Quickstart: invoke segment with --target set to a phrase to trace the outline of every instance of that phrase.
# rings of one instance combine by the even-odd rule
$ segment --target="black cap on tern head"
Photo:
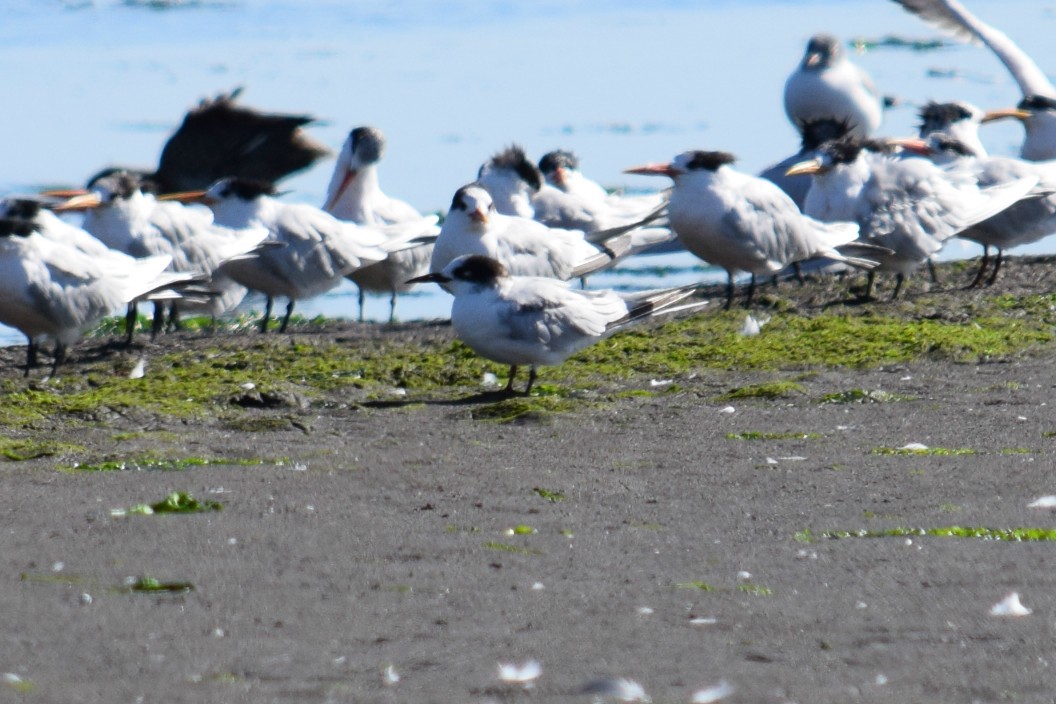
[[[721,166],[734,163],[736,159],[734,155],[730,153],[721,151],[710,151],[696,150],[688,153],[688,159],[685,164],[685,167],[690,170],[695,170],[704,169],[712,171],[716,170]]]
[[[963,104],[955,102],[941,103],[930,101],[919,112],[921,123],[919,132],[920,136],[926,136],[936,131],[942,131],[952,124],[972,117],[972,112]]]
[[[1056,109],[1056,99],[1050,97],[1038,95],[1030,95],[1021,100],[1017,107],[1024,110],[1052,110]]]
[[[799,126],[802,137],[802,147],[804,151],[816,149],[825,142],[842,138],[849,133],[851,128],[850,123],[847,119],[840,120],[833,118],[822,118],[803,122]]]
[[[512,145],[494,156],[478,170],[478,178],[482,176],[488,168],[512,170],[534,190],[542,189],[543,179],[538,167],[528,159],[523,149],[517,145]]]
[[[573,152],[565,150],[554,150],[544,155],[540,160],[538,166],[544,175],[554,172],[559,168],[574,169],[578,169],[579,165],[579,160]]]
[[[498,279],[507,275],[505,267],[495,259],[482,255],[469,255],[459,259],[456,264],[451,270],[451,277],[455,279],[481,285],[493,285]]]
[[[821,69],[829,67],[835,59],[842,55],[842,48],[838,39],[833,35],[826,33],[818,33],[811,37],[807,45],[802,65],[808,69]]]
[[[0,217],[6,218],[26,220],[33,220],[40,212],[43,206],[41,201],[31,198],[12,197],[3,200],[0,204]]]

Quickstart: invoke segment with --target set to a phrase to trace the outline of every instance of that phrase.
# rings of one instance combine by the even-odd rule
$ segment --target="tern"
[[[796,164],[816,156],[817,149],[825,142],[843,137],[850,131],[847,123],[828,118],[805,122],[801,129],[801,147],[797,153],[763,170],[759,176],[775,183],[786,193],[801,210],[811,183],[809,179],[787,175],[787,170]]]
[[[583,231],[551,228],[531,218],[499,214],[489,192],[479,184],[474,183],[462,187],[456,192],[435,244],[430,265],[430,272],[440,272],[459,255],[480,254],[496,259],[514,276],[544,276],[564,280],[581,277],[606,266],[641,247],[650,246],[648,233],[636,232],[630,227],[586,235]],[[662,231],[657,237],[667,238],[667,233]]]
[[[256,255],[269,234],[265,228],[259,227],[235,230],[217,225],[209,211],[203,208],[189,208],[179,203],[158,201],[153,194],[145,190],[142,178],[132,172],[117,172],[97,179],[88,193],[70,199],[55,208],[61,211],[85,210],[83,227],[107,246],[133,257],[140,257],[164,254],[170,256],[173,270],[199,275],[204,295],[197,302],[189,299],[155,302],[154,335],[164,326],[165,303],[171,304],[169,324],[176,325],[179,312],[201,312],[216,318],[236,307],[246,295],[246,289],[233,281],[224,272],[224,267],[232,261]],[[130,306],[126,323],[126,334],[131,342],[135,317],[135,302]]]
[[[1019,245],[1031,243],[1056,232],[1056,168],[1056,161],[1034,162],[1008,157],[987,155],[978,134],[980,125],[993,119],[994,112],[987,113],[968,103],[960,101],[949,103],[928,103],[921,111],[920,137],[924,140],[923,152],[953,175],[967,179],[971,188],[984,188],[1029,177],[1037,178],[1038,183],[1030,194],[1004,211],[960,233],[960,237],[979,243],[983,248],[983,256],[977,273],[969,287],[982,285],[990,260],[990,248],[995,247],[997,254],[992,271],[986,282],[989,286],[995,281],[1001,266],[1004,250]]]
[[[239,283],[266,295],[266,306],[260,330],[266,333],[275,297],[282,296],[289,301],[280,327],[280,333],[287,329],[296,301],[325,293],[340,284],[344,277],[359,268],[382,261],[392,252],[412,245],[417,235],[415,227],[404,231],[402,237],[390,237],[383,228],[363,226],[336,218],[323,210],[305,203],[286,203],[278,200],[274,184],[246,179],[229,178],[220,180],[206,191],[194,191],[163,196],[175,200],[204,202],[211,208],[217,223],[233,228],[262,227],[269,231],[269,241],[285,245],[263,252],[256,260],[234,262],[224,270]]]
[[[669,215],[671,226],[687,250],[702,259],[725,269],[728,276],[726,308],[731,306],[734,294],[734,274],[739,271],[750,272],[752,280],[745,305],[750,304],[754,292],[757,275],[773,276],[792,263],[818,257],[826,257],[868,269],[876,265],[873,261],[843,254],[836,248],[855,242],[858,237],[858,225],[852,222],[825,223],[803,215],[789,196],[769,180],[742,173],[732,168],[734,156],[725,151],[685,151],[668,163],[654,164],[627,169],[625,173],[669,176],[675,183],[670,196]]]
[[[847,58],[838,40],[830,34],[816,34],[809,41],[803,59],[786,81],[784,92],[784,103],[787,116],[794,126],[802,132],[803,126],[814,121],[828,119],[846,123],[852,134],[860,138],[868,137],[880,127],[884,101],[866,72]]]
[[[505,392],[512,393],[518,366],[530,365],[529,378],[524,394],[529,394],[537,377],[537,366],[560,364],[575,353],[634,323],[659,314],[698,308],[707,302],[682,303],[698,289],[694,286],[622,295],[612,290],[581,290],[571,288],[568,283],[546,277],[512,276],[500,262],[482,255],[457,256],[443,270],[415,278],[414,282],[436,282],[454,295],[451,317],[452,324],[460,339],[482,357],[511,366]]]
[[[479,168],[476,182],[487,190],[491,195],[497,212],[504,215],[512,215],[529,218],[534,218],[533,196],[544,186],[544,179],[538,167],[528,159],[522,147],[515,144],[493,156]]]
[[[1023,98],[1013,116],[1022,118],[1026,133],[1021,149],[1021,157],[1031,161],[1042,161],[1056,158],[1056,88],[1038,64],[1004,33],[979,19],[956,0],[895,0],[908,11],[959,39],[987,46],[1006,67],[1020,88]]]
[[[385,137],[378,128],[363,126],[352,129],[340,150],[329,186],[324,210],[338,218],[362,225],[400,225],[419,228],[422,238],[435,237],[439,232],[437,216],[424,216],[409,203],[385,194],[379,186],[377,167],[385,148]],[[359,320],[364,321],[365,292],[390,294],[390,322],[394,321],[398,294],[412,287],[405,282],[410,278],[428,272],[432,251],[432,243],[427,241],[419,245],[393,252],[383,261],[357,269],[348,276],[359,288]]]
[[[1037,183],[1036,176],[984,189],[969,186],[962,178],[959,183],[943,170],[926,159],[914,158],[894,159],[883,153],[889,145],[846,138],[822,145],[818,156],[792,167],[788,174],[813,174],[813,183],[805,201],[805,214],[824,221],[851,221],[859,224],[861,240],[885,248],[888,252],[877,252],[878,270],[896,272],[897,282],[892,298],[897,298],[906,276],[939,251],[948,239],[1004,210],[1025,196]],[[871,271],[865,297],[870,297],[875,273]]]
[[[588,233],[641,223],[648,223],[653,229],[661,225],[666,204],[665,195],[660,193],[629,197],[609,193],[597,183],[588,178],[580,171],[578,157],[566,150],[556,150],[546,154],[540,159],[539,168],[545,179],[543,186],[536,191],[531,201],[535,219],[551,227],[582,230]],[[662,236],[659,230],[654,230],[656,238]],[[673,235],[667,238],[673,240]]]
[[[128,303],[172,284],[172,276],[165,271],[171,260],[165,255],[138,259],[118,260],[86,254],[73,246],[52,240],[42,235],[35,220],[3,216],[0,220],[0,322],[21,331],[28,339],[26,375],[35,362],[38,339],[45,337],[53,339],[56,344],[52,375],[65,360],[67,348],[78,340],[86,329]]]

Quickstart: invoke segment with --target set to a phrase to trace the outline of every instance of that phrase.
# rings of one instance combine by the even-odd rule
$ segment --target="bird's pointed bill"
[[[656,176],[663,176],[674,177],[676,172],[670,163],[657,163],[633,167],[624,170],[624,173],[630,174]]]
[[[96,193],[90,192],[72,196],[65,201],[52,207],[52,210],[59,212],[68,212],[85,211],[99,207],[102,203],[100,196]]]
[[[803,174],[812,174],[820,172],[822,168],[822,164],[821,160],[817,158],[802,161],[795,164],[786,171],[786,175],[791,176]]]
[[[1031,112],[1017,108],[1006,108],[987,111],[984,115],[981,120],[983,124],[1004,119],[1012,118],[1024,121],[1031,117]]]

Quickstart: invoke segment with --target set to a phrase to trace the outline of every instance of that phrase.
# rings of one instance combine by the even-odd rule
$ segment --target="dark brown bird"
[[[301,128],[315,121],[315,117],[262,112],[235,104],[242,91],[241,87],[212,99],[204,99],[185,116],[182,123],[163,148],[157,172],[141,174],[161,193],[205,189],[220,179],[228,177],[248,178],[273,183],[310,166],[318,159],[330,153],[328,149],[308,136]],[[91,182],[111,173],[116,169],[108,168],[92,177]]]

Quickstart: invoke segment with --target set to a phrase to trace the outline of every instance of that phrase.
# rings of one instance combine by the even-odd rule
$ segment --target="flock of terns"
[[[905,278],[930,260],[951,237],[963,237],[983,245],[984,256],[973,286],[994,282],[1005,249],[1056,233],[1056,90],[1036,64],[1005,35],[974,17],[955,0],[898,0],[906,9],[959,37],[987,45],[1008,68],[1024,93],[1018,107],[987,112],[966,103],[930,103],[922,109],[920,133],[912,138],[877,138],[885,101],[832,36],[816,34],[785,86],[785,112],[803,137],[800,151],[756,177],[736,170],[734,155],[720,151],[687,151],[666,162],[628,168],[626,173],[667,177],[666,191],[637,197],[610,193],[582,173],[572,152],[553,151],[534,163],[515,145],[486,160],[473,181],[457,190],[443,221],[383,192],[377,172],[386,142],[376,127],[354,128],[341,147],[323,207],[282,201],[274,183],[328,153],[302,132],[310,117],[261,113],[236,105],[237,92],[197,106],[166,145],[157,172],[108,169],[91,178],[87,188],[3,199],[0,203],[0,322],[20,330],[28,340],[26,374],[37,363],[39,344],[47,338],[55,342],[53,373],[83,331],[112,312],[126,307],[131,340],[138,302],[154,303],[154,334],[178,324],[180,314],[222,315],[237,306],[250,288],[267,296],[261,331],[266,331],[276,297],[289,301],[280,329],[284,331],[297,301],[319,295],[350,279],[364,292],[387,293],[393,317],[398,294],[411,286],[434,281],[454,296],[451,319],[458,336],[480,355],[511,367],[506,390],[511,393],[518,365],[531,367],[525,394],[536,379],[536,365],[552,365],[636,320],[705,306],[692,286],[627,294],[587,288],[586,277],[625,258],[676,244],[728,272],[727,309],[735,298],[734,276],[749,273],[748,306],[758,277],[770,277],[809,260],[825,260],[825,270],[867,270],[871,297],[875,272],[895,273],[897,296]],[[979,135],[982,124],[1005,118],[1021,120],[1026,130],[1020,158],[989,156]],[[991,247],[998,255],[987,278]],[[83,213],[78,225],[66,213]]]

